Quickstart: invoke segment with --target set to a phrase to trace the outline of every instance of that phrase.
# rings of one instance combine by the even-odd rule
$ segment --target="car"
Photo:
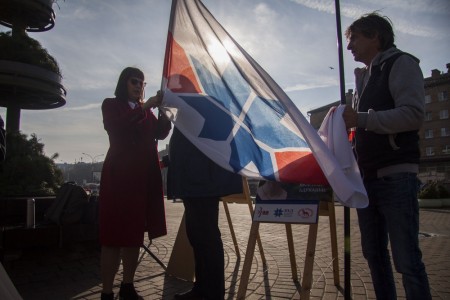
[[[98,183],[87,183],[82,187],[92,196],[97,196],[99,193],[100,188],[100,184]]]

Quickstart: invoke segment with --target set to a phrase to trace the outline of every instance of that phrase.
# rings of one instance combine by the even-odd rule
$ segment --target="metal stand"
[[[149,248],[152,243],[152,240],[150,240],[150,244],[149,242],[148,246],[143,245],[141,246],[144,250],[146,252],[164,269],[165,272],[167,270],[167,266],[152,252]]]

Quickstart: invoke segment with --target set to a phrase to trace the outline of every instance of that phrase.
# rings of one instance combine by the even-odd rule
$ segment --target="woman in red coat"
[[[143,244],[145,231],[152,239],[166,234],[165,212],[163,196],[162,180],[157,149],[157,140],[166,138],[171,128],[170,121],[164,117],[156,118],[151,109],[160,105],[162,98],[159,92],[144,103],[144,75],[142,71],[136,68],[129,67],[124,69],[120,75],[115,92],[116,98],[108,98],[103,101],[102,110],[104,127],[108,134],[110,145],[103,166],[101,181],[99,207],[100,219],[101,271],[103,287],[101,299],[113,299],[113,282],[119,266],[121,257],[123,264],[123,279],[119,294],[121,299],[142,299],[135,291],[133,284],[140,248]]]

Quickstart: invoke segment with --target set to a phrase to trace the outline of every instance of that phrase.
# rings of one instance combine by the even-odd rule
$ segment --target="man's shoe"
[[[194,290],[190,290],[190,291],[183,293],[179,294],[175,294],[174,299],[177,300],[200,300],[205,299]]]

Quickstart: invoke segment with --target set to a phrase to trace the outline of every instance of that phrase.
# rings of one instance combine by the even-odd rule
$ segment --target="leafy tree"
[[[56,153],[50,157],[45,156],[44,150],[44,146],[34,133],[28,140],[27,135],[17,132],[7,133],[7,143],[6,158],[0,167],[0,196],[44,196],[55,195],[60,186],[63,182],[63,176],[61,171],[56,166],[54,161],[59,155]]]

